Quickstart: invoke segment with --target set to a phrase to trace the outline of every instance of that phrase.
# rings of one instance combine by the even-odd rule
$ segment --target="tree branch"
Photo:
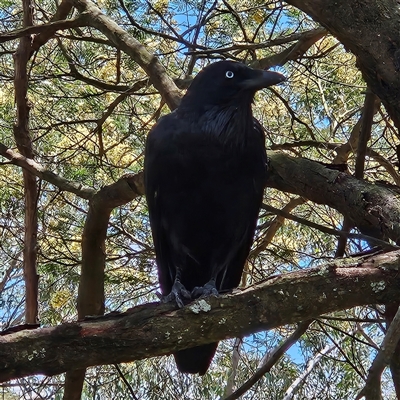
[[[335,344],[333,345],[328,345],[314,356],[307,364],[307,366],[303,372],[295,379],[286,391],[282,400],[293,400],[294,396],[299,389],[301,384],[306,380],[307,376],[311,373],[313,369],[320,361],[324,356],[328,354],[333,350],[337,348]]]
[[[270,223],[268,228],[266,232],[257,244],[257,246],[250,251],[249,257],[255,257],[268,247],[269,243],[270,244],[279,228],[284,224],[285,219],[290,213],[293,209],[300,205],[304,204],[307,200],[300,197],[297,197],[292,199],[284,206],[282,210],[275,209],[273,212],[277,214],[276,218]],[[286,214],[281,214],[280,211],[284,212]]]
[[[106,255],[105,244],[110,215],[114,208],[127,203],[136,197],[144,194],[143,173],[135,175],[126,175],[113,184],[102,188],[89,202],[89,210],[86,218],[82,236],[82,264],[77,303],[78,316],[81,320],[86,316],[100,315],[104,314],[104,271]],[[69,388],[68,396],[64,395],[64,400],[79,400],[85,374],[84,368],[72,371],[68,371],[66,378],[66,388]]]
[[[380,104],[380,100],[369,90],[368,90],[365,97],[362,115],[360,118],[360,123],[356,123],[352,130],[349,141],[340,147],[335,158],[336,159],[340,158],[339,154],[341,154],[346,163],[348,154],[349,155],[352,143],[357,149],[357,153],[354,176],[359,179],[363,179],[364,173],[365,158],[368,148],[366,147],[371,136],[371,131],[373,122],[373,118]],[[335,254],[336,257],[342,257],[345,253],[347,242],[347,237],[341,236],[338,240],[337,248]],[[351,222],[347,217],[343,218],[342,231],[349,233],[353,227]]]
[[[60,4],[59,4],[55,13],[51,19],[50,24],[57,22],[62,22],[62,20],[66,19],[71,10],[72,10],[73,4],[72,0],[62,0]],[[57,30],[57,25],[50,25],[52,28],[46,30],[36,35],[32,42],[31,51],[36,51],[50,39],[59,28]],[[79,17],[75,19],[67,21],[79,21]],[[65,29],[64,27],[60,29]]]
[[[284,44],[295,41],[303,42],[311,38],[318,37],[322,34],[325,35],[328,33],[326,29],[322,27],[299,33],[293,33],[286,36],[276,38],[272,39],[267,42],[259,43],[237,43],[230,46],[221,48],[209,49],[194,50],[186,52],[187,55],[194,55],[202,56],[216,54],[223,54],[231,51],[246,50],[251,50],[264,49]]]
[[[392,250],[400,248],[382,240],[366,235],[354,233],[348,232],[350,231],[338,230],[321,225],[313,222],[301,217],[296,216],[288,212],[284,208],[281,210],[266,204],[262,204],[262,208],[267,211],[271,212],[281,217],[283,217],[318,230],[327,234],[335,236],[341,238],[346,238],[357,239],[367,241],[377,246],[382,246],[383,249],[388,250]]]
[[[268,151],[270,165],[269,176],[267,186],[298,195],[321,204],[326,204],[349,216],[362,233],[369,236],[397,241],[400,237],[400,194],[391,188],[356,179],[344,173],[330,169],[312,160],[291,157],[284,154]],[[76,184],[59,177],[33,161],[20,156],[0,143],[0,153],[16,164],[28,170],[35,175],[65,190],[75,193],[84,198],[91,199],[95,193],[90,188],[83,188]],[[101,203],[107,208],[120,206],[132,200],[138,195],[144,195],[143,177],[141,173],[122,177],[117,183],[104,187],[101,191],[102,198]],[[349,193],[345,197],[343,193]]]
[[[72,28],[81,27],[87,25],[87,23],[84,15],[82,14],[75,19],[67,20],[55,21],[40,25],[30,26],[20,29],[5,33],[0,36],[0,43],[2,43],[19,38],[26,37],[35,34],[46,34],[46,36],[52,35],[58,30],[63,30]]]
[[[400,194],[394,189],[354,178],[345,173],[328,168],[316,162],[303,158],[293,158],[281,153],[269,152],[270,165],[269,176],[267,182],[267,186],[298,195],[320,204],[325,204],[337,210],[349,218],[352,222],[363,234],[385,240],[391,239],[396,242],[400,239]]]
[[[358,139],[351,138],[348,142],[343,144],[324,142],[313,140],[307,140],[283,143],[281,144],[275,144],[271,145],[271,150],[281,150],[295,148],[303,146],[329,149],[337,152],[337,156],[333,160],[332,164],[340,164],[347,163],[348,155],[357,147]],[[386,159],[376,151],[367,147],[366,154],[373,159],[383,167],[393,179],[396,185],[400,186],[400,176],[396,171],[392,163]],[[352,130],[352,136],[355,130],[359,131],[361,126],[362,119],[360,119]]]
[[[178,350],[294,323],[315,318],[322,314],[362,305],[387,303],[398,298],[400,290],[399,268],[400,264],[400,250],[374,257],[336,260],[319,268],[312,268],[284,275],[272,277],[261,283],[242,291],[237,290],[232,294],[198,300],[179,310],[173,305],[153,303],[136,307],[120,315],[111,315],[77,323],[64,324],[53,328],[45,328],[32,331],[23,331],[0,337],[0,382],[38,373],[49,375],[100,364],[112,364],[168,354]]]
[[[8,159],[14,165],[20,166],[25,170],[30,172],[31,174],[52,184],[64,191],[71,192],[84,199],[90,199],[96,192],[95,190],[76,182],[72,182],[46,169],[45,167],[31,159],[24,156],[8,148],[4,144],[0,143],[0,154]]]
[[[113,20],[101,13],[101,11],[94,3],[89,0],[74,0],[74,4],[82,14],[89,25],[97,29],[101,32],[118,48],[122,50],[127,54],[144,69],[154,86],[160,93],[171,110],[175,109],[178,105],[181,99],[181,95],[173,80],[169,77],[164,68],[158,60],[156,56],[148,51],[145,46],[138,41],[121,28]]]
[[[37,204],[39,193],[36,177],[23,169],[24,195],[25,206],[24,215],[24,255],[23,264],[25,287],[25,322],[28,324],[36,324],[38,317],[38,277],[36,268],[37,258],[37,243],[38,215]],[[14,55],[15,74],[14,79],[16,110],[16,121],[13,127],[14,137],[18,148],[22,155],[26,157],[33,158],[33,149],[29,129],[29,120],[30,106],[27,95],[28,91],[28,74],[27,67],[30,56],[31,45],[29,36],[24,36],[20,39],[18,47]],[[23,16],[23,27],[26,28],[33,25],[33,6],[31,0],[22,0]]]
[[[310,47],[327,34],[327,30],[324,28],[318,28],[313,30],[305,32],[302,34],[297,43],[294,44],[280,53],[264,58],[254,61],[249,64],[251,67],[256,68],[267,69],[273,66],[279,65],[282,66],[287,62],[291,60],[296,60],[305,53]]]
[[[364,171],[365,158],[367,151],[367,146],[369,139],[370,141],[373,119],[377,109],[376,104],[378,99],[368,88],[365,97],[362,119],[361,127],[358,141],[357,150],[357,155],[355,167],[355,171],[354,176],[359,179],[363,179]]]
[[[328,205],[345,215],[348,214],[354,223],[365,235],[377,238],[390,239],[396,242],[400,237],[400,194],[391,188],[356,179],[342,172],[330,169],[317,162],[302,158],[294,158],[284,154],[268,151],[270,167],[267,186],[295,194],[321,204]],[[126,175],[117,182],[103,188],[97,200],[107,209],[111,209],[127,203],[139,195],[144,195],[143,175],[140,173],[135,175]],[[22,157],[0,143],[0,153],[16,164],[28,170],[35,175],[67,191],[73,192],[83,198],[92,199],[95,192],[88,188],[83,188],[78,184],[66,180],[54,174],[32,160]]]

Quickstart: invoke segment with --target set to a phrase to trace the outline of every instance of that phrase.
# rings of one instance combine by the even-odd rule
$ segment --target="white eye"
[[[231,71],[226,71],[226,77],[230,79],[234,77],[234,73]]]

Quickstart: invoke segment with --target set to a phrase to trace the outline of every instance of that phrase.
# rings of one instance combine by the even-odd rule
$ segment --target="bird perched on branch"
[[[229,61],[220,61],[207,66],[195,77],[177,109],[173,112],[161,118],[152,129],[147,139],[145,154],[145,185],[160,285],[164,302],[174,301],[181,307],[199,297],[218,295],[219,291],[235,288],[239,285],[245,262],[251,247],[266,180],[267,164],[263,129],[252,113],[251,105],[256,91],[284,81],[286,77],[276,72],[252,69],[240,63]],[[212,343],[180,351],[174,354],[178,369],[182,372],[204,374],[208,369],[218,343]]]

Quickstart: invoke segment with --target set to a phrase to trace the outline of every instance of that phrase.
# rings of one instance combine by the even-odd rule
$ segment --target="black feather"
[[[274,72],[254,70],[239,63],[223,61],[208,66],[196,76],[177,110],[159,120],[148,136],[145,154],[145,186],[161,290],[168,300],[175,299],[180,306],[190,301],[187,291],[192,292],[191,299],[209,292],[211,286],[220,291],[237,287],[252,243],[266,179],[266,156],[263,129],[252,115],[251,105],[255,92],[264,87],[284,81],[283,75]],[[205,374],[216,350],[217,342],[206,345],[180,351],[175,354],[178,369],[183,372]],[[232,78],[227,77],[227,71],[234,73]]]

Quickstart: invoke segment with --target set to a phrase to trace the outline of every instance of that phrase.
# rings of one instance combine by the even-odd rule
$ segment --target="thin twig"
[[[121,379],[122,379],[131,395],[134,400],[139,400],[137,396],[135,394],[132,387],[127,380],[120,368],[118,364],[114,364],[114,366],[116,369]]]
[[[279,360],[288,349],[298,341],[301,336],[305,333],[309,326],[312,322],[312,320],[308,320],[300,323],[295,331],[280,345],[275,348],[262,366],[256,371],[254,375],[232,394],[224,398],[224,400],[233,400],[237,399],[246,392],[266,374]]]

